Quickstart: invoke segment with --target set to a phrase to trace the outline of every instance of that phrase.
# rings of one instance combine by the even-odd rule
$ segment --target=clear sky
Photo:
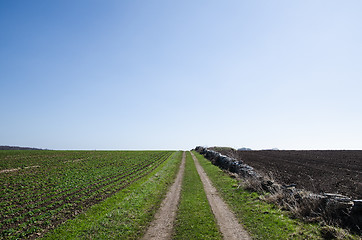
[[[198,145],[213,146],[249,147],[255,149],[276,148],[283,149],[362,149],[362,1],[305,0],[263,1],[230,0],[224,1],[198,0],[167,1],[157,0],[106,0],[36,0],[28,1],[0,0],[0,99],[1,103],[0,128],[0,145],[13,145],[57,149],[190,149]]]

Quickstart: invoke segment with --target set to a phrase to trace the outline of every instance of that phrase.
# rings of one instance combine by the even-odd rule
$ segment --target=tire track
[[[204,186],[205,193],[206,193],[209,203],[217,221],[217,223],[223,236],[227,240],[248,240],[252,238],[249,235],[245,230],[239,223],[235,216],[230,210],[226,204],[217,193],[216,188],[213,187],[210,180],[199,163],[195,155],[191,152],[192,157],[196,166],[197,171],[199,175]]]
[[[182,161],[175,181],[168,192],[164,200],[162,201],[161,206],[157,213],[156,212],[155,218],[151,223],[147,231],[142,239],[144,240],[155,239],[159,240],[164,239],[171,239],[173,231],[173,225],[175,220],[178,207],[178,203],[180,199],[180,195],[182,183],[185,167],[185,163],[186,155],[184,151],[183,153]]]

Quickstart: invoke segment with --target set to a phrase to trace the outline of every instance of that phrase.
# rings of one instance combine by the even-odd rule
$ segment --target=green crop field
[[[168,192],[182,166],[181,162],[185,161],[183,180],[180,186],[180,197],[177,209],[175,220],[171,225],[170,236],[174,239],[221,239],[220,222],[211,209],[198,173],[188,151],[184,159],[182,151],[97,151],[1,150],[0,158],[0,239],[45,239],[49,240],[68,239],[141,239],[155,218],[163,200]],[[243,189],[240,180],[233,178],[199,154],[194,152],[202,167],[218,192],[253,239],[321,239],[331,233],[342,239],[361,239],[360,236],[352,235],[342,229],[317,223],[310,223],[291,218],[289,213],[272,204],[265,202],[263,195]]]
[[[109,197],[150,173],[170,157],[172,151],[16,151],[0,151],[0,239],[15,239],[33,237],[64,222],[87,209],[91,206]]]

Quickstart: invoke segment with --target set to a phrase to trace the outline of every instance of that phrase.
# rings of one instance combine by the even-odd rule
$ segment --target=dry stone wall
[[[362,200],[353,200],[349,197],[338,194],[324,193],[326,194],[316,194],[300,189],[295,188],[293,185],[287,186],[279,184],[259,174],[250,166],[241,161],[221,154],[217,152],[204,147],[199,146],[194,149],[215,165],[232,173],[235,173],[242,178],[258,182],[262,190],[273,194],[277,193],[285,198],[281,201],[292,207],[296,205],[296,204],[305,208],[307,206],[311,209],[305,209],[303,214],[308,217],[321,217],[328,222],[338,223],[339,225],[353,229],[361,234],[362,224]]]

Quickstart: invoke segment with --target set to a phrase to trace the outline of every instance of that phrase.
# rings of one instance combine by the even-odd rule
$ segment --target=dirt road
[[[204,187],[205,192],[210,205],[213,212],[217,221],[217,223],[223,236],[227,240],[247,240],[251,239],[249,235],[245,230],[238,222],[236,218],[225,203],[218,194],[216,190],[212,185],[210,180],[199,163],[196,157],[191,153],[192,156]]]
[[[182,183],[184,172],[186,155],[184,151],[183,155],[182,160],[178,174],[174,183],[171,187],[165,198],[161,204],[161,206],[157,213],[156,213],[154,221],[151,224],[146,233],[142,239],[146,240],[153,239],[161,240],[162,239],[171,239],[173,228],[174,221],[176,217],[178,202],[179,202]]]
[[[199,163],[196,157],[191,153],[193,159],[198,173],[203,184],[206,195],[220,230],[225,240],[247,240],[251,239],[249,235],[239,223],[224,201],[220,198],[216,190],[212,185],[210,180]],[[174,183],[167,194],[155,216],[155,220],[151,224],[143,238],[143,240],[155,239],[160,240],[169,240],[172,236],[174,223],[177,212],[177,207],[179,202],[182,182],[185,166],[185,160],[186,156],[184,151],[181,166]]]

